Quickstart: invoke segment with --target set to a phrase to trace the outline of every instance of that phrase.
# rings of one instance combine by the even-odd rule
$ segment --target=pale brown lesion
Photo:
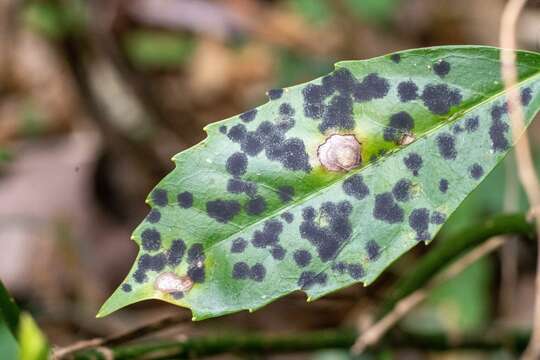
[[[354,135],[346,135],[334,134],[327,138],[324,143],[319,146],[317,151],[318,159],[324,168],[330,171],[348,171],[360,165],[362,161],[361,154],[361,145]]]
[[[185,293],[189,291],[192,287],[193,283],[192,279],[188,276],[179,276],[171,272],[164,272],[159,275],[156,279],[154,283],[154,288],[165,293],[173,293],[180,292]]]

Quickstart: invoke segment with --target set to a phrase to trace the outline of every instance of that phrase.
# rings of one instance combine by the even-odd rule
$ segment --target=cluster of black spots
[[[142,283],[147,280],[146,271],[154,271],[158,272],[163,270],[166,264],[167,259],[165,253],[160,253],[153,256],[148,254],[144,254],[139,258],[138,263],[138,267],[133,276],[133,277],[137,283]]]
[[[208,216],[212,218],[221,223],[226,223],[239,213],[241,209],[240,202],[233,200],[224,200],[218,199],[206,203],[206,209]]]
[[[267,94],[270,100],[276,100],[280,98],[283,94],[284,90],[282,89],[272,89],[268,91]]]
[[[327,273],[320,273],[318,274],[314,272],[308,271],[303,271],[300,276],[297,283],[301,289],[306,290],[311,288],[316,285],[325,285],[327,281]]]
[[[123,291],[127,293],[127,292],[131,292],[132,290],[132,286],[130,284],[124,283],[121,288],[122,288]]]
[[[407,179],[403,178],[402,178],[395,184],[392,190],[392,193],[394,197],[397,201],[405,202],[409,200],[410,198],[410,192],[412,185],[411,181]]]
[[[156,209],[152,209],[149,213],[146,218],[147,221],[151,223],[158,223],[161,218],[161,213]]]
[[[176,266],[180,264],[183,257],[186,249],[186,245],[184,241],[181,239],[177,239],[172,241],[171,246],[167,252],[167,263],[172,266]]]
[[[195,283],[203,283],[205,280],[205,272],[204,263],[205,257],[203,245],[199,243],[195,243],[188,248],[187,258],[189,266],[188,269],[187,274],[191,279]]]
[[[375,205],[373,211],[373,216],[377,219],[391,224],[398,223],[403,221],[404,214],[403,210],[394,200],[392,193],[386,192],[387,193],[382,193],[375,196]]]
[[[355,174],[344,181],[342,186],[345,193],[348,195],[360,200],[364,199],[369,193],[369,188],[365,183],[361,175]]]
[[[262,196],[256,196],[248,201],[245,206],[245,210],[248,215],[258,215],[265,211],[267,206],[266,202]]]
[[[465,128],[468,133],[470,133],[474,132],[478,129],[479,125],[479,118],[480,117],[477,116],[473,117],[466,119],[465,124]]]
[[[422,167],[423,163],[423,159],[422,158],[419,154],[415,153],[410,153],[408,156],[403,159],[405,166],[412,172],[414,176],[418,176],[419,175],[419,171]]]
[[[508,124],[501,119],[508,111],[507,103],[500,105],[495,105],[491,111],[492,121],[491,125],[489,129],[489,133],[492,144],[492,149],[497,152],[504,151],[508,149],[510,145],[508,140],[506,137],[506,133],[508,132],[509,128]]]
[[[337,272],[340,274],[342,274],[346,272],[347,270],[347,264],[343,262],[335,262],[337,263],[332,263],[331,268],[332,270]]]
[[[455,137],[448,133],[443,133],[438,135],[436,139],[437,144],[439,152],[444,159],[449,160],[455,160],[457,156],[457,151],[455,145]]]
[[[369,240],[366,245],[365,248],[368,255],[368,259],[371,261],[377,260],[379,258],[380,254],[380,247],[378,243],[374,240]]]
[[[248,242],[243,238],[239,237],[239,238],[234,239],[231,245],[231,250],[230,248],[231,253],[243,253],[248,244]]]
[[[186,191],[181,193],[177,195],[177,201],[180,207],[185,208],[190,208],[193,204],[193,197],[192,193]]]
[[[439,184],[439,189],[442,193],[446,193],[448,189],[449,184],[448,180],[443,178],[444,179],[440,179]]]
[[[390,87],[389,83],[385,78],[379,77],[377,73],[373,73],[366,76],[363,81],[358,84],[354,87],[353,95],[356,101],[361,102],[365,102],[370,101],[376,99],[380,99],[386,96],[388,92]]]
[[[401,60],[401,56],[398,54],[392,54],[391,57],[390,57],[393,62],[397,64],[400,63]]]
[[[294,215],[292,213],[288,212],[283,212],[280,217],[284,220],[289,224],[293,222],[294,218]]]
[[[425,106],[433,113],[439,115],[444,115],[449,112],[451,107],[459,104],[462,100],[462,96],[458,90],[452,90],[445,84],[439,84],[435,85],[431,84],[432,85],[427,85],[424,89],[421,97],[423,101]]]
[[[348,264],[347,267],[347,271],[350,276],[354,279],[357,280],[363,277],[365,274],[363,267],[359,264]]]
[[[155,229],[146,229],[141,233],[142,245],[143,249],[149,251],[156,251],[160,249],[161,245],[161,234]]]
[[[398,90],[398,95],[401,102],[408,102],[414,100],[418,98],[418,87],[413,81],[409,80],[410,81],[406,81],[399,83],[397,90]]]
[[[528,106],[530,102],[532,99],[532,89],[528,87],[528,88],[523,89],[521,93],[521,101],[523,105],[524,106]]]
[[[343,95],[339,94],[334,96],[331,100],[329,104],[325,109],[323,116],[323,121],[318,127],[321,132],[322,133],[331,128],[346,130],[354,129],[354,122],[352,114],[353,110],[353,103],[351,97],[347,95]]]
[[[246,122],[250,122],[254,120],[257,114],[257,109],[252,109],[250,110],[245,112],[239,116],[242,121]]]
[[[171,294],[174,299],[179,300],[183,298],[184,297],[184,293],[181,291],[174,291],[176,292],[172,292]]]
[[[431,215],[430,222],[433,224],[439,225],[444,223],[446,220],[446,215],[440,212],[436,211],[434,211]]]
[[[389,122],[388,127],[385,128],[383,135],[384,140],[389,141],[393,141],[398,143],[403,135],[411,132],[414,127],[414,120],[406,111],[402,111],[392,115]]]
[[[278,220],[272,219],[274,220],[269,220],[264,223],[263,230],[258,230],[254,232],[251,242],[255,248],[264,248],[268,246],[276,246],[279,241],[279,236],[283,230],[283,224]]]
[[[328,96],[333,95],[334,91],[338,91],[342,95],[348,95],[351,93],[356,82],[356,80],[352,74],[348,69],[344,68],[340,68],[335,71],[331,74],[326,76],[322,78],[322,84],[323,92],[324,96]]]
[[[244,262],[238,262],[233,265],[232,276],[233,278],[238,280],[251,279],[255,281],[260,282],[264,280],[266,273],[266,269],[261,263],[257,263],[250,268],[248,264]]]
[[[307,84],[302,92],[304,99],[304,112],[305,116],[311,118],[318,119],[322,116],[325,106],[323,103],[325,97],[323,93],[323,86],[314,84]]]
[[[311,261],[312,257],[311,253],[309,251],[302,249],[298,250],[296,250],[293,255],[294,260],[296,264],[300,267],[305,267],[309,265]]]
[[[232,178],[228,180],[227,189],[228,192],[236,194],[244,193],[252,197],[256,194],[257,188],[256,184],[251,182],[244,181],[236,178]]]
[[[294,196],[295,192],[293,187],[291,186],[282,186],[278,188],[278,193],[279,197],[282,202],[288,202],[292,200]]]
[[[156,189],[153,191],[151,196],[154,204],[161,207],[166,206],[168,202],[167,193],[167,191],[163,189]]]
[[[409,225],[416,233],[416,240],[420,241],[424,241],[429,240],[430,236],[428,229],[430,219],[429,216],[429,210],[425,208],[419,208],[413,210],[409,216]]]
[[[229,130],[229,137],[232,141],[240,143],[242,151],[249,156],[256,156],[264,150],[266,155],[269,160],[281,162],[284,167],[290,170],[300,170],[308,172],[312,169],[309,163],[309,158],[306,152],[304,142],[298,138],[292,138],[286,139],[285,134],[291,127],[294,122],[289,118],[284,118],[276,126],[268,121],[262,122],[255,131],[246,131],[245,127],[239,127],[237,125]],[[240,168],[236,173],[241,174]]]
[[[223,125],[219,127],[219,129],[220,133],[225,134],[227,133],[227,126]]]
[[[278,245],[271,248],[270,252],[272,256],[275,260],[283,260],[286,254],[286,251],[282,246]]]
[[[463,127],[459,124],[457,124],[452,127],[452,132],[456,135],[460,134],[460,133],[464,132],[464,131]]]
[[[434,71],[439,77],[444,78],[450,71],[451,66],[449,65],[451,64],[446,61],[442,60],[437,62],[433,65],[433,69]]]
[[[311,207],[303,209],[303,216],[304,220],[299,227],[301,237],[308,240],[311,244],[315,246],[321,261],[325,262],[335,258],[340,248],[350,237],[352,233],[352,227],[349,219],[352,209],[352,205],[347,201],[342,201],[338,203],[328,202],[323,203],[319,210],[319,215],[326,220],[326,226],[320,226],[315,220],[315,210]]]
[[[477,163],[475,163],[468,168],[468,169],[470,177],[476,180],[477,180],[483,176],[484,172],[483,167]]]
[[[279,109],[279,113],[284,116],[290,117],[294,116],[295,112],[292,106],[288,103],[284,103],[280,105]]]
[[[240,176],[245,174],[247,167],[248,161],[247,157],[244,153],[240,152],[236,152],[230,156],[227,160],[226,164],[226,168],[229,173],[234,176]]]

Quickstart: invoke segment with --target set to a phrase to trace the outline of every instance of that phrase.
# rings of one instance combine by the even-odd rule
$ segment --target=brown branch
[[[504,242],[504,237],[493,237],[493,238],[475,248],[455,262],[433,279],[424,287],[417,290],[412,293],[398,302],[394,308],[386,315],[365,331],[358,338],[351,349],[353,353],[358,354],[362,353],[369,347],[376,344],[391,328],[416,306],[426,299],[431,290],[459,274],[469,266],[485,255],[500,247]]]
[[[540,188],[538,179],[536,175],[527,135],[525,131],[525,118],[518,86],[518,75],[515,62],[516,58],[516,26],[518,18],[526,4],[527,0],[509,0],[505,7],[501,19],[500,33],[501,55],[501,72],[508,99],[508,112],[511,122],[513,140],[516,145],[516,160],[519,178],[524,188],[531,209],[530,214],[536,218],[537,231],[540,230]],[[538,249],[536,284],[535,306],[531,339],[528,347],[522,359],[540,359],[540,245]]]

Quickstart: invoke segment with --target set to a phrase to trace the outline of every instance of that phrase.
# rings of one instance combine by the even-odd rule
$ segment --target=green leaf
[[[499,49],[484,47],[458,46],[411,50],[367,60],[339,62],[334,73],[308,83],[269,93],[271,101],[255,109],[207,127],[208,139],[175,156],[176,168],[157,185],[148,198],[152,211],[132,235],[141,248],[134,265],[124,282],[103,306],[97,316],[104,316],[128,304],[147,299],[159,299],[191,309],[196,320],[247,309],[251,311],[299,289],[306,292],[309,301],[355,283],[370,284],[397,258],[420,242],[429,242],[456,208],[505,155],[512,145],[505,95],[500,77]],[[540,54],[519,51],[517,58],[520,89],[528,123],[540,108]],[[321,165],[317,155],[337,139],[345,140],[325,154],[347,171],[329,171]],[[354,141],[360,141],[361,164],[350,169],[357,157]]]

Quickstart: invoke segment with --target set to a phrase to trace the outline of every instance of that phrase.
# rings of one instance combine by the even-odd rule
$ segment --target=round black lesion
[[[369,188],[365,183],[362,176],[357,174],[351,176],[344,181],[342,186],[345,193],[359,200],[365,199],[364,198],[369,195]]]
[[[304,249],[299,249],[301,250],[296,250],[293,254],[293,258],[296,264],[300,267],[305,267],[309,265],[311,261],[312,257],[311,253],[308,251]]]
[[[276,245],[271,248],[270,252],[272,256],[275,260],[282,260],[284,259],[286,254],[286,250],[280,245]]]
[[[285,203],[290,201],[293,199],[295,192],[293,187],[291,186],[282,186],[278,188],[278,195],[281,201]]]
[[[445,193],[447,192],[449,185],[449,184],[448,180],[443,178],[444,179],[440,179],[439,184],[439,188],[440,192]]]
[[[400,63],[401,59],[401,58],[400,54],[392,54],[390,57],[393,62],[397,64]]]
[[[270,100],[276,100],[280,98],[283,94],[284,90],[282,89],[272,89],[268,91],[267,94]]]
[[[454,136],[448,133],[442,133],[437,136],[436,141],[439,152],[444,159],[449,160],[455,160],[457,156],[456,144]]]
[[[468,168],[470,177],[476,180],[480,179],[483,176],[484,172],[483,168],[480,164],[476,163],[475,163]]]
[[[380,247],[378,243],[374,240],[373,239],[368,241],[365,247],[366,251],[368,255],[368,259],[371,261],[377,260],[379,258],[380,254]]]
[[[460,104],[462,97],[460,91],[456,89],[452,90],[445,84],[429,84],[424,89],[421,97],[425,106],[433,113],[437,115],[444,115],[448,113],[452,107]]]
[[[404,216],[404,212],[402,208],[395,202],[392,193],[388,192],[384,192],[375,196],[375,203],[373,211],[373,218],[392,224],[399,223],[403,221]]]
[[[292,213],[288,212],[284,212],[279,216],[289,224],[293,222],[294,220],[294,215]]]
[[[407,81],[405,81],[398,84],[398,95],[401,102],[407,102],[412,101],[418,98],[418,86],[411,80]]]
[[[234,176],[239,176],[244,175],[247,169],[248,161],[246,154],[242,152],[236,152],[231,155],[227,160],[226,164],[226,168],[229,173]]]
[[[121,288],[123,291],[127,293],[132,291],[132,286],[130,284],[126,283],[125,283],[123,284],[122,284]]]
[[[218,199],[206,203],[206,211],[209,217],[210,217],[221,223],[227,223],[239,213],[241,209],[241,206],[239,202],[235,200],[226,200]]]
[[[450,63],[444,60],[442,60],[437,62],[433,65],[433,69],[436,75],[437,74],[439,77],[444,78],[450,72],[451,68],[451,67]]]
[[[193,204],[193,197],[192,193],[186,191],[181,193],[177,195],[177,201],[180,207],[185,208],[190,208]]]
[[[403,135],[411,132],[414,127],[414,120],[406,111],[401,111],[391,116],[388,127],[385,128],[383,135],[384,140],[399,143]]]
[[[232,252],[230,253],[243,253],[245,250],[248,244],[248,243],[244,238],[240,237],[235,239],[234,239],[231,245],[230,251]]]
[[[220,133],[225,134],[227,133],[227,126],[223,125],[219,127],[219,129]]]
[[[146,218],[147,221],[154,224],[158,222],[161,218],[161,213],[156,209],[152,209],[149,213]]]
[[[166,206],[168,202],[167,191],[163,189],[155,189],[152,193],[151,197],[154,204],[161,207]]]
[[[142,246],[144,250],[149,251],[156,251],[160,249],[161,245],[161,235],[159,231],[153,228],[148,228],[150,229],[145,229],[141,234]]]
[[[257,109],[252,109],[250,110],[245,112],[239,116],[242,121],[246,122],[250,122],[254,120],[257,114]]]
[[[262,196],[258,196],[251,199],[246,203],[245,210],[247,214],[252,216],[261,214],[265,211],[267,206],[266,202]]]
[[[266,268],[261,263],[257,263],[251,267],[249,277],[253,280],[257,282],[262,282],[264,279],[266,275]]]
[[[185,242],[181,239],[177,239],[172,241],[171,246],[167,252],[167,263],[172,266],[176,266],[180,264],[186,250],[186,246]]]
[[[363,267],[359,264],[348,264],[347,267],[347,271],[350,277],[356,280],[357,280],[363,277],[365,274]]]
[[[408,201],[410,198],[410,191],[412,186],[412,182],[406,178],[402,178],[395,184],[392,190],[392,193],[394,197],[397,201],[404,202]]]
[[[409,225],[416,233],[416,240],[421,241],[425,241],[430,239],[430,235],[428,231],[429,223],[430,220],[429,215],[429,210],[425,208],[419,208],[413,210],[409,216]]]
[[[317,273],[309,271],[305,271],[301,273],[297,283],[301,289],[306,290],[311,288],[316,285],[325,285],[327,281],[327,273]]]
[[[233,265],[232,273],[232,277],[235,279],[240,280],[246,279],[249,277],[250,273],[250,268],[248,264],[244,262],[238,262]]]
[[[412,172],[414,176],[418,176],[423,164],[423,160],[422,157],[418,154],[413,152],[409,154],[403,159],[403,160],[406,167]]]

